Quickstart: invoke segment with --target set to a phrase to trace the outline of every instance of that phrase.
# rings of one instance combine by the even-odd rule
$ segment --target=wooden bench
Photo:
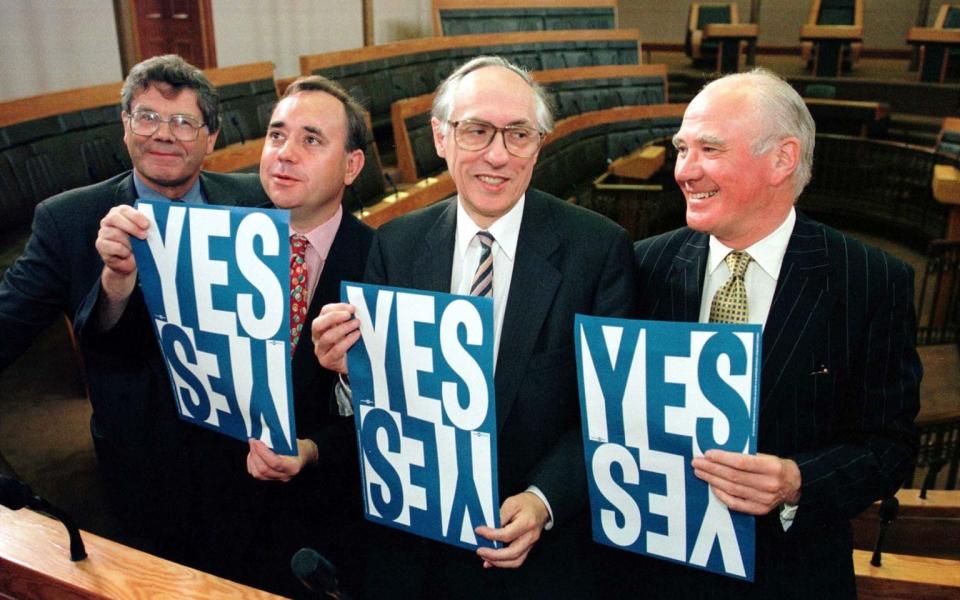
[[[89,557],[81,561],[71,563],[67,549],[67,533],[62,525],[50,518],[26,509],[14,511],[0,505],[0,597],[24,600],[39,600],[51,598],[99,599],[174,598],[188,599],[229,598],[274,599],[278,596],[214,576],[122,545],[86,532],[81,533]]]
[[[906,554],[960,560],[960,490],[928,490],[926,499],[919,498],[919,489],[901,489],[896,495],[899,507],[895,520],[887,527],[882,548],[885,553]],[[876,543],[880,524],[878,515],[880,502],[876,502],[852,521],[855,548],[872,552]]]
[[[438,36],[519,31],[588,29],[617,29],[617,0],[433,0],[433,20],[434,34]]]
[[[957,51],[960,46],[960,5],[942,4],[932,27],[911,27],[908,31],[906,41],[918,48],[919,62],[919,79],[924,82],[943,83],[947,78],[950,67],[951,59],[956,58]]]
[[[31,222],[35,205],[50,196],[63,191],[100,181],[130,168],[131,163],[124,144],[121,120],[120,93],[122,82],[112,83],[47,94],[0,103],[0,232],[22,229]]]
[[[611,65],[531,72],[532,77],[545,87],[555,105],[555,117],[559,119],[587,112],[623,106],[652,105],[669,102],[666,65]],[[399,174],[402,182],[414,182],[423,177],[434,175],[446,169],[445,161],[436,154],[430,122],[430,113],[433,97],[433,93],[395,102],[391,108],[392,126]]]
[[[321,74],[340,83],[370,111],[378,141],[385,144],[390,135],[390,110],[393,102],[434,92],[437,86],[458,66],[469,59],[482,54],[500,55],[532,71],[561,68],[621,64],[640,64],[640,42],[638,29],[545,31],[470,35],[417,39],[342,51],[300,57],[301,74]]]
[[[948,598],[957,598],[960,593],[960,561],[899,554],[883,554],[881,567],[875,567],[870,564],[872,552],[864,550],[854,550],[853,558],[857,589],[857,595],[860,600],[892,600],[896,599],[925,600],[940,600]]]
[[[881,102],[827,99],[819,98],[803,98],[816,124],[817,133],[826,133],[857,136],[862,137],[879,137],[885,132],[889,122],[889,104]]]

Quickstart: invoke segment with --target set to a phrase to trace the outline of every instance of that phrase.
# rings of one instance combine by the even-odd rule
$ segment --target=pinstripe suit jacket
[[[757,583],[749,584],[699,573],[696,597],[853,597],[850,519],[879,498],[895,492],[913,467],[917,442],[913,422],[919,407],[918,391],[922,370],[916,351],[913,270],[902,261],[798,214],[776,286],[773,302],[763,331],[758,442],[759,452],[795,459],[802,474],[801,505],[791,528],[784,533],[776,511],[757,520]],[[639,286],[638,302],[640,318],[685,321],[698,320],[708,249],[708,236],[685,227],[635,244]]]

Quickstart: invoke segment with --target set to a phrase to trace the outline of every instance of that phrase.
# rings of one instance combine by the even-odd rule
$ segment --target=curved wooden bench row
[[[514,31],[591,29],[615,29],[617,25],[617,0],[433,0],[433,29],[435,36]]]
[[[34,205],[54,194],[103,180],[130,168],[131,164],[122,137],[120,98],[122,82],[106,84],[47,94],[0,103],[0,232],[22,228],[31,221]],[[217,169],[234,170],[249,166],[249,155],[256,153],[256,162],[259,158],[259,150],[243,143],[263,138],[268,118],[277,97],[271,62],[205,70],[205,74],[218,89],[222,103],[222,128],[211,162]]]
[[[879,235],[900,241],[922,251],[932,239],[943,238],[947,230],[949,208],[934,198],[931,181],[937,156],[933,150],[900,143],[834,135],[817,135],[815,148],[813,178],[797,203],[800,208],[824,221],[842,226],[851,225],[876,231]]]
[[[469,59],[482,54],[499,54],[533,71],[549,69],[608,64],[640,64],[640,41],[638,28],[612,30],[589,30],[518,32],[415,39],[355,49],[300,57],[301,74],[322,74],[338,81],[369,109],[375,127],[388,126],[392,102],[433,92],[439,83],[459,65]]]
[[[684,104],[664,104],[646,106],[622,107],[586,113],[558,121],[554,133],[548,136],[541,151],[533,173],[532,186],[563,198],[570,189],[585,178],[591,178],[607,170],[608,161],[624,155],[652,140],[672,136],[676,131],[685,108]],[[378,203],[363,212],[362,218],[374,228],[395,217],[445,198],[457,192],[449,173],[444,172],[436,177],[428,178],[401,193],[401,197]],[[584,151],[581,147],[584,143],[590,146],[591,151]]]
[[[545,86],[554,104],[556,119],[561,119],[586,112],[623,106],[664,104],[668,101],[667,65],[653,65],[610,65],[539,71],[530,72],[534,79]],[[414,182],[424,177],[434,175],[446,169],[444,161],[436,155],[430,123],[430,112],[434,93],[397,101],[391,107],[391,118],[399,173],[402,182]]]
[[[204,599],[220,597],[271,599],[280,597],[159,558],[86,532],[81,533],[89,557],[79,562],[70,562],[66,530],[62,525],[50,518],[26,509],[14,512],[0,505],[0,597],[24,600],[37,600],[53,598],[108,599],[161,598]]]

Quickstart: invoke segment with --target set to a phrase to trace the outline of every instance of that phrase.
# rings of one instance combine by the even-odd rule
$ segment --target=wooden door
[[[130,0],[134,25],[134,36],[136,51],[136,61],[162,54],[173,53],[178,54],[188,62],[202,69],[216,67],[216,60],[210,0]]]

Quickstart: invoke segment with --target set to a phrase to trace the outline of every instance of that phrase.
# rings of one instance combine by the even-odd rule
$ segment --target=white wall
[[[408,39],[432,36],[432,0],[374,0],[373,6],[374,18],[374,35],[375,43],[380,44]],[[360,0],[354,0],[358,5]]]
[[[274,63],[276,79],[300,75],[298,56],[359,47],[363,44],[362,10],[360,0],[212,0],[212,7],[218,67],[223,67],[267,60]]]
[[[119,81],[123,80],[112,0],[58,0],[54,2],[31,0],[0,0],[0,101],[35,95],[47,92]]]

